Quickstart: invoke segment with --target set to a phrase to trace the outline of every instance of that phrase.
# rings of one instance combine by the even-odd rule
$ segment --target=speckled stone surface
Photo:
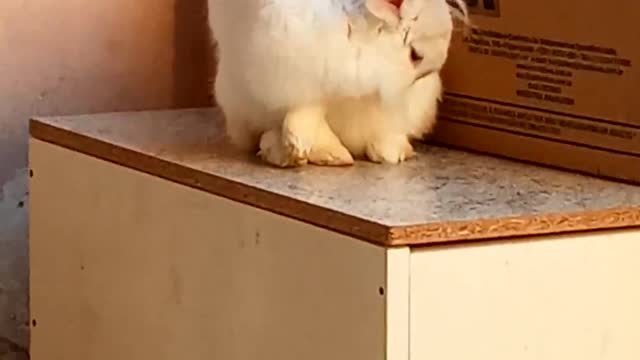
[[[360,162],[351,167],[335,168],[309,166],[295,169],[278,169],[262,164],[251,154],[240,153],[230,147],[224,139],[220,114],[215,108],[171,111],[121,113],[33,119],[31,123],[32,137],[72,149],[239,201],[351,235],[368,241],[390,245],[415,245],[465,240],[479,240],[562,232],[640,226],[640,187],[575,174],[456,150],[424,145],[420,147],[418,158],[397,166]]]

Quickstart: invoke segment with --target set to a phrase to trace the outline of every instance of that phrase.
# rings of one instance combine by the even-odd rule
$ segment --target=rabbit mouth
[[[411,45],[410,53],[410,57],[411,61],[414,66],[418,66],[422,61],[424,57],[418,53],[414,47],[412,46]]]

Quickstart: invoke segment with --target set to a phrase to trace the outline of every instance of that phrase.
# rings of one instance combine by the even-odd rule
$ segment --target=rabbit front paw
[[[318,123],[316,130],[316,136],[308,157],[310,163],[317,165],[328,166],[342,166],[351,165],[354,163],[354,159],[349,151],[341,142],[324,119]]]
[[[324,108],[319,106],[309,106],[294,109],[287,114],[280,129],[276,128],[268,131],[263,134],[260,141],[260,150],[257,155],[266,162],[279,167],[297,167],[309,163],[326,166],[341,166],[353,164],[354,160],[349,151],[340,141],[326,122]]]
[[[324,129],[322,125],[326,123],[325,116],[325,107],[318,105],[312,106],[301,106],[290,109],[284,119],[282,126],[282,142],[291,160],[296,163],[307,163],[309,155],[318,135],[318,129]]]
[[[338,144],[325,145],[321,146],[315,146],[312,148],[308,158],[309,162],[316,165],[327,166],[343,166],[352,165],[354,161],[353,157],[345,147],[338,143]]]
[[[381,138],[367,144],[366,150],[366,154],[369,160],[373,162],[380,163],[398,164],[416,156],[412,145],[408,140],[406,136],[390,136],[388,137]]]
[[[316,134],[316,130],[320,121],[324,121],[324,108],[317,106],[303,106],[293,108],[287,113],[282,123],[281,128],[271,129],[263,134],[260,141],[260,150],[257,154],[266,162],[279,167],[295,167],[304,165],[308,163],[308,157],[315,140]]]
[[[286,145],[282,138],[280,129],[273,129],[264,133],[261,138],[260,143],[260,150],[257,155],[267,163],[280,167],[293,167],[305,165],[307,162],[312,164],[326,166],[341,166],[352,165],[354,161],[353,157],[334,135],[327,126],[326,129],[330,132],[319,131],[316,140],[308,153],[301,154],[296,150],[295,146]]]
[[[267,163],[279,167],[293,167],[305,165],[307,162],[307,158],[293,155],[290,147],[284,144],[281,134],[281,129],[277,128],[276,129],[272,129],[264,133],[261,137],[259,145],[260,149],[257,154],[257,156]]]

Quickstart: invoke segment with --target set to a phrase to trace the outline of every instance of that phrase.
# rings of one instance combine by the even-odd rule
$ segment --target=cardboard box
[[[441,119],[433,137],[436,142],[621,180],[640,182],[640,72],[636,69],[640,58],[639,33],[636,17],[640,10],[640,2],[623,0],[600,1],[510,0],[468,0],[475,29],[467,35],[459,31],[453,40],[449,61],[443,72],[446,92],[441,109]]]

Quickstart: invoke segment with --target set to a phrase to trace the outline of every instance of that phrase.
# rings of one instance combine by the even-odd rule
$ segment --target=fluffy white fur
[[[297,166],[308,162],[324,165],[344,165],[353,163],[354,157],[365,157],[376,162],[398,163],[414,155],[409,139],[422,136],[435,123],[438,100],[441,94],[439,71],[446,61],[453,26],[451,9],[446,0],[405,0],[397,13],[387,0],[209,0],[210,25],[218,47],[218,67],[214,88],[215,96],[226,117],[228,135],[237,146],[247,150],[259,150],[259,154],[265,161],[278,166]],[[462,0],[454,0],[459,7]]]

